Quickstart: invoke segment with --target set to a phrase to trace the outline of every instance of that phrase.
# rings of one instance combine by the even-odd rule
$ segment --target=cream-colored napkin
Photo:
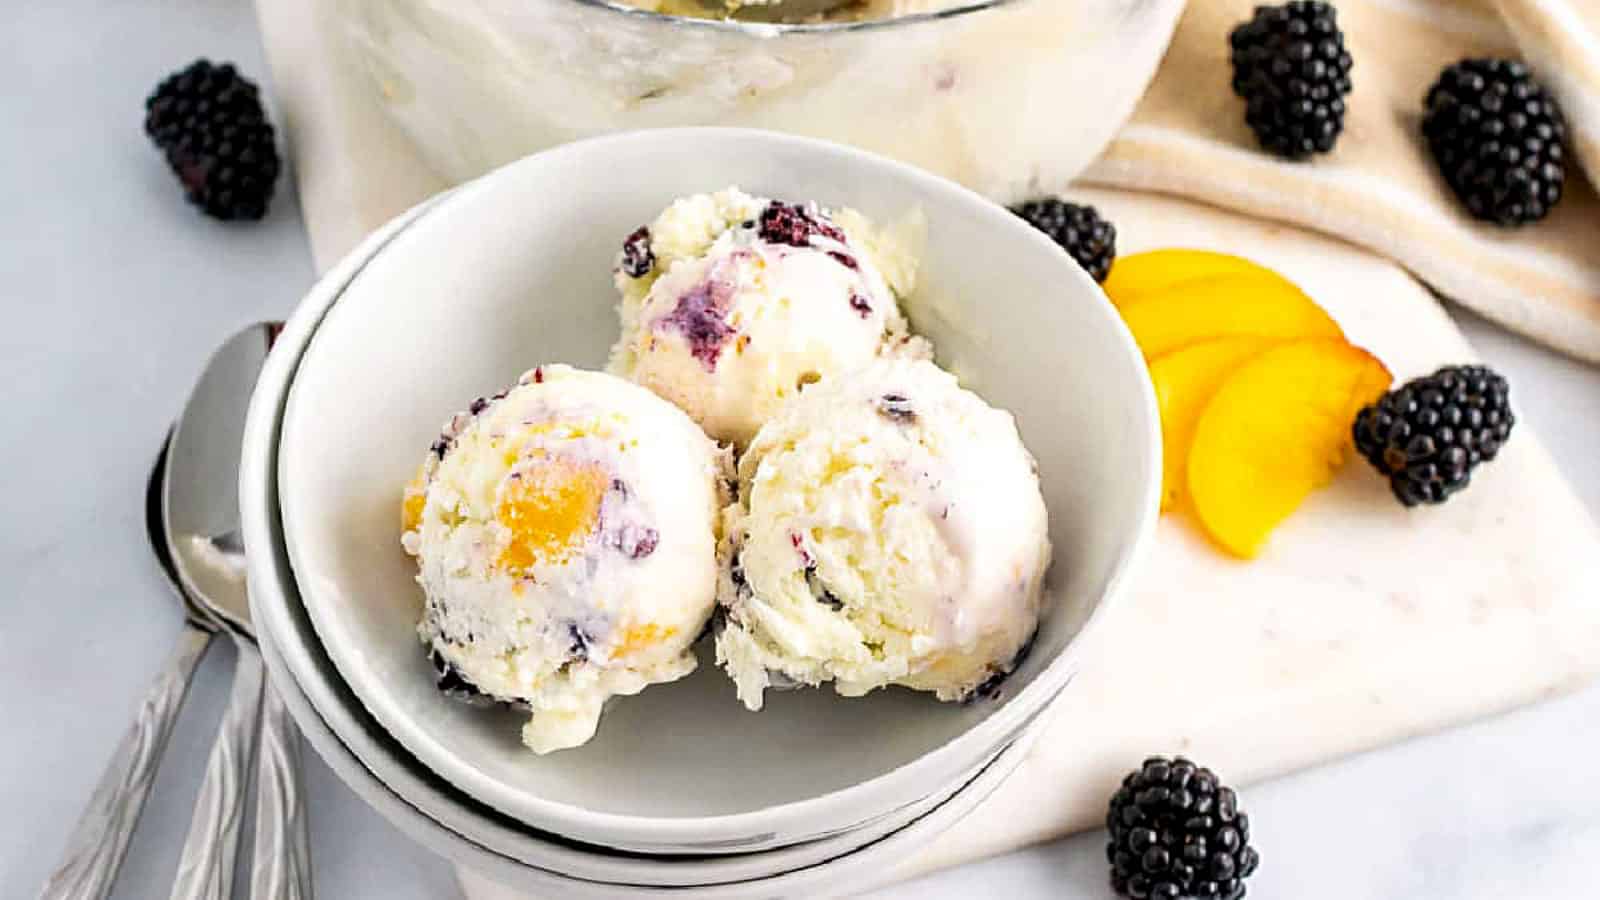
[[[1231,92],[1227,36],[1234,25],[1250,16],[1252,0],[1191,0],[1157,76],[1128,125],[1083,180],[1088,183],[1167,192],[1257,216],[1334,234],[1396,260],[1442,293],[1517,331],[1590,361],[1600,361],[1600,202],[1574,159],[1568,166],[1567,193],[1546,221],[1514,230],[1474,221],[1465,213],[1439,174],[1420,134],[1423,96],[1445,66],[1469,56],[1525,57],[1558,96],[1569,118],[1573,147],[1592,175],[1600,170],[1600,1],[1580,0],[1343,0],[1336,5],[1354,65],[1345,129],[1333,152],[1308,162],[1283,162],[1261,151],[1244,122],[1244,103]]]
[[[1499,458],[1475,477],[1473,487],[1439,509],[1404,510],[1358,461],[1286,523],[1262,559],[1246,565],[1214,552],[1182,518],[1165,518],[1139,582],[1098,636],[1095,654],[1056,708],[1020,771],[973,814],[886,878],[898,878],[1047,840],[1097,823],[1115,778],[1150,752],[1190,752],[1239,784],[1478,717],[1575,687],[1600,669],[1600,534],[1525,424]],[[386,218],[441,187],[363,93],[364,87],[329,40],[322,0],[263,0],[259,5],[277,103],[288,134],[314,250],[324,268]],[[1396,265],[1347,243],[1194,203],[1131,191],[1075,191],[1118,222],[1124,252],[1170,245],[1210,247],[1242,254],[1279,268],[1327,305],[1356,342],[1373,349],[1402,379],[1473,354],[1427,290]],[[471,878],[465,882],[478,900],[517,896]]]
[[[376,227],[449,185],[423,163],[406,139],[371,98],[367,80],[338,37],[333,0],[257,0],[257,11],[271,77],[270,98],[283,125],[317,272],[325,272]]]

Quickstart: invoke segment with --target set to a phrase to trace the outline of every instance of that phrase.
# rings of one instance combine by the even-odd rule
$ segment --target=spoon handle
[[[63,860],[45,883],[40,900],[97,900],[108,895],[127,849],[134,828],[141,813],[176,718],[198,663],[214,633],[187,622],[178,642],[141,703],[134,722],[120,742],[68,842]]]
[[[229,900],[231,893],[238,839],[257,725],[263,682],[263,664],[258,651],[245,640],[238,640],[239,651],[228,705],[210,755],[179,864],[171,899],[176,900]]]
[[[257,774],[257,814],[250,900],[312,900],[313,893],[306,811],[301,786],[301,743],[299,734],[282,701],[269,680],[264,690]]]

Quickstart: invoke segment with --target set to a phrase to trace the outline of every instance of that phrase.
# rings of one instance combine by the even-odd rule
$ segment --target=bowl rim
[[[445,191],[401,214],[378,230],[318,281],[302,303],[311,314],[302,319],[291,318],[273,344],[279,352],[269,359],[252,395],[251,430],[244,441],[240,488],[244,529],[252,546],[270,545],[273,552],[264,557],[258,552],[251,559],[281,561],[293,577],[286,549],[280,553],[282,530],[279,518],[273,509],[275,466],[272,461],[277,449],[277,432],[282,420],[289,381],[320,321],[357,274],[385,244],[424,215],[432,205],[450,191]],[[254,615],[262,635],[296,634],[297,626],[284,617],[293,615],[289,608],[296,602],[291,596],[291,588],[284,585],[277,570],[264,562],[254,577],[257,587],[252,596],[277,598],[280,602],[269,605],[256,600]],[[784,872],[798,871],[826,863],[832,859],[855,852],[906,827],[954,797],[959,788],[928,804],[941,790],[863,825],[864,829],[879,827],[882,819],[900,819],[898,823],[868,839],[839,849],[827,858],[792,862]],[[556,845],[576,843],[514,819],[508,830],[515,833],[491,838],[491,843],[484,844],[484,835],[463,832],[460,825],[434,813],[425,813],[439,823],[490,850],[537,869],[545,867],[522,857],[509,841],[521,840],[541,842],[540,833],[553,838]],[[341,728],[335,728],[323,708],[306,689],[304,681],[296,680],[296,686],[319,721],[340,737],[339,742],[354,755],[357,762],[403,800],[419,809],[432,806],[412,799],[405,790],[390,785],[390,779],[414,779],[412,773],[391,773],[389,780],[377,772],[376,763],[351,747]],[[295,668],[311,664],[300,656],[326,650],[307,645],[299,655],[277,650],[290,677],[300,674]],[[786,844],[737,856],[766,856],[801,846],[795,844]],[[252,451],[259,446],[266,454],[259,458],[268,483],[255,473],[257,458]],[[598,876],[564,872],[560,874],[583,880],[596,880]],[[972,780],[991,760],[967,773],[963,782]],[[806,842],[812,845],[840,837],[835,833]],[[903,814],[909,807],[922,807],[908,820],[903,820]],[[684,866],[686,857],[674,857],[670,865]],[[299,648],[303,642],[292,638],[283,645]],[[724,880],[702,883],[737,883],[731,874]],[[447,782],[444,791],[460,791],[458,787]],[[251,437],[257,428],[265,429],[261,438]],[[320,683],[320,672],[311,672],[308,676]],[[408,758],[424,768],[421,761],[407,753]],[[474,798],[463,796],[469,803],[482,803]],[[429,785],[415,790],[438,791]],[[492,814],[513,818],[491,808]],[[385,731],[385,735],[398,745],[398,740]],[[339,702],[330,697],[323,701],[329,704]],[[368,752],[376,756],[384,751],[375,749]],[[583,849],[568,847],[569,851],[581,853]],[[642,886],[687,886],[666,884],[649,885]],[[639,873],[634,877],[657,877]],[[444,778],[429,768],[434,777]],[[725,878],[721,874],[707,877]]]
[[[1159,511],[1161,448],[1155,398],[1140,351],[1109,301],[1096,307],[1105,320],[1142,399],[1130,412],[1146,450],[1143,471],[1131,470],[1144,486],[1132,529],[1098,599],[1076,633],[1034,679],[989,716],[924,755],[865,780],[823,794],[755,810],[712,816],[654,817],[595,811],[516,790],[461,760],[413,727],[402,736],[358,689],[353,691],[384,728],[429,768],[472,797],[530,825],[582,841],[646,852],[708,852],[747,844],[753,835],[774,834],[791,843],[854,827],[926,795],[919,785],[948,783],[993,749],[1011,740],[1071,679],[1086,641],[1117,602],[1149,550]],[[1007,211],[965,187],[907,164],[852,147],[815,139],[743,128],[691,127],[622,132],[560,145],[505,165],[434,200],[428,215],[492,190],[508,171],[630,143],[675,141],[783,145],[801,152],[849,159],[891,172],[911,183],[921,193],[948,193],[953,201],[995,221],[1015,221]],[[1063,254],[1062,278],[1077,283],[1076,293],[1105,296],[1087,274]],[[1034,242],[1041,253],[1060,253],[1048,237],[1018,222],[1014,239]],[[285,411],[274,436],[285,434],[292,418],[299,362],[286,390]],[[279,501],[286,510],[292,503],[282,489],[286,455],[278,454]],[[292,565],[298,554],[286,514],[284,535]],[[313,327],[302,356],[308,359],[315,351],[321,328]],[[355,689],[336,654],[329,653],[342,677]],[[402,722],[411,717],[397,708],[386,711]],[[366,262],[379,258],[389,247],[379,245]],[[360,280],[360,270],[351,275],[347,288]],[[333,315],[337,295],[324,312]],[[309,311],[302,307],[290,321]]]
[[[242,524],[250,546],[257,548],[249,557],[253,597],[277,599],[268,609],[262,599],[254,604],[263,654],[290,711],[318,752],[352,789],[384,816],[404,828],[395,816],[422,817],[430,821],[414,826],[443,828],[445,840],[461,840],[545,875],[588,884],[619,885],[628,888],[699,888],[742,884],[799,873],[869,849],[873,845],[919,823],[976,785],[997,765],[1012,771],[1016,765],[1001,759],[1038,733],[1035,727],[967,775],[959,786],[916,811],[909,819],[817,858],[814,853],[785,863],[778,871],[759,874],[743,869],[699,876],[717,880],[691,883],[634,873],[632,877],[658,879],[650,882],[605,880],[596,867],[586,874],[561,868],[561,860],[537,861],[511,842],[548,843],[521,822],[495,826],[493,834],[474,828],[471,820],[478,815],[469,805],[442,816],[435,806],[448,802],[453,786],[424,785],[403,761],[385,759],[390,749],[370,746],[364,754],[344,732],[359,725],[334,722],[308,689],[290,655],[279,648],[279,628],[290,626],[290,643],[304,655],[318,650],[298,639],[299,629],[283,618],[292,604],[293,585],[282,580],[288,565],[279,523],[272,507],[272,485],[253,475],[257,460],[270,477],[273,445],[270,439],[245,441],[243,453],[252,475],[240,478]],[[253,391],[251,415],[260,415],[268,432],[276,431],[292,370],[310,337],[297,328],[274,342],[279,351]],[[326,311],[370,255],[369,248],[408,227],[429,205],[426,201],[396,219],[321,280],[307,297],[306,304]],[[749,860],[794,849],[787,846],[770,852],[702,859],[656,858],[654,864],[680,869],[686,865]],[[565,846],[557,836],[550,844],[569,857],[588,855],[615,865],[629,857]],[[389,809],[395,799],[402,801],[393,812]],[[312,673],[320,685],[322,669]],[[383,795],[374,801],[369,791]]]
[[[1048,3],[1063,0],[971,0],[949,7],[904,15],[873,19],[829,22],[794,23],[771,23],[674,15],[630,6],[611,0],[563,0],[569,3],[654,23],[663,28],[688,28],[743,35],[759,39],[780,39],[789,35],[808,35],[884,31],[927,24],[1012,5],[1029,2]]]
[[[317,712],[294,677],[293,671],[270,637],[260,643],[269,674],[294,682],[281,691],[285,705],[315,751],[357,796],[386,820],[421,845],[476,873],[491,872],[526,888],[526,880],[537,880],[538,887],[563,890],[562,896],[594,897],[688,895],[719,900],[755,896],[766,897],[779,892],[827,890],[828,885],[854,879],[858,888],[870,889],[888,882],[893,866],[962,820],[1013,775],[1027,757],[1040,730],[1031,728],[999,753],[956,792],[903,827],[825,862],[764,877],[706,885],[642,885],[590,880],[539,867],[502,853],[447,825],[390,788],[357,757]]]

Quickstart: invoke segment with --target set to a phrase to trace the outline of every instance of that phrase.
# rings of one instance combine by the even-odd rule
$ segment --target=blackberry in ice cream
[[[655,261],[650,246],[650,229],[646,226],[641,226],[625,239],[619,262],[619,270],[631,278],[641,278],[653,268]]]
[[[905,245],[853,212],[760,198],[732,189],[682,198],[625,240],[616,265],[622,334],[612,353],[611,371],[636,381],[687,411],[714,439],[742,445],[788,400],[819,379],[860,367],[883,355],[927,356],[927,342],[911,337],[898,301],[914,284],[915,263]]]
[[[1050,559],[1045,507],[1033,463],[1008,412],[996,410],[929,361],[880,358],[864,368],[814,384],[761,428],[740,461],[737,500],[724,512],[723,574],[718,596],[724,612],[716,652],[747,708],[759,709],[769,685],[831,683],[841,695],[856,696],[891,684],[932,692],[941,700],[960,701],[991,693],[1018,664],[1037,626],[1044,578]]]
[[[683,677],[697,666],[689,647],[701,633],[716,603],[718,517],[729,468],[727,457],[683,412],[638,386],[606,374],[550,365],[527,373],[511,391],[475,402],[450,421],[403,497],[402,545],[416,558],[425,599],[419,630],[443,691],[468,701],[506,703],[530,713],[522,740],[537,753],[583,744],[594,734],[606,699]]]

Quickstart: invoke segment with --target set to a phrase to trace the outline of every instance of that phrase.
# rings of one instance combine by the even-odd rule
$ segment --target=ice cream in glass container
[[[736,4],[735,19],[709,17],[699,0],[336,0],[333,21],[375,100],[414,142],[430,166],[449,181],[463,181],[532,152],[581,138],[631,129],[693,125],[755,127],[829,139],[916,164],[1004,202],[1062,188],[1097,155],[1129,115],[1153,74],[1183,7],[1182,0],[879,0],[833,5],[797,21],[746,21],[748,10],[806,8],[815,0]]]
[[[729,459],[683,412],[643,388],[611,375],[551,364],[529,371],[508,391],[476,401],[449,421],[403,497],[401,545],[416,559],[425,601],[419,632],[443,690],[469,701],[508,704],[529,712],[522,741],[538,754],[580,745],[594,736],[606,700],[681,678],[697,667],[691,649],[716,605],[718,510],[723,502]]]

